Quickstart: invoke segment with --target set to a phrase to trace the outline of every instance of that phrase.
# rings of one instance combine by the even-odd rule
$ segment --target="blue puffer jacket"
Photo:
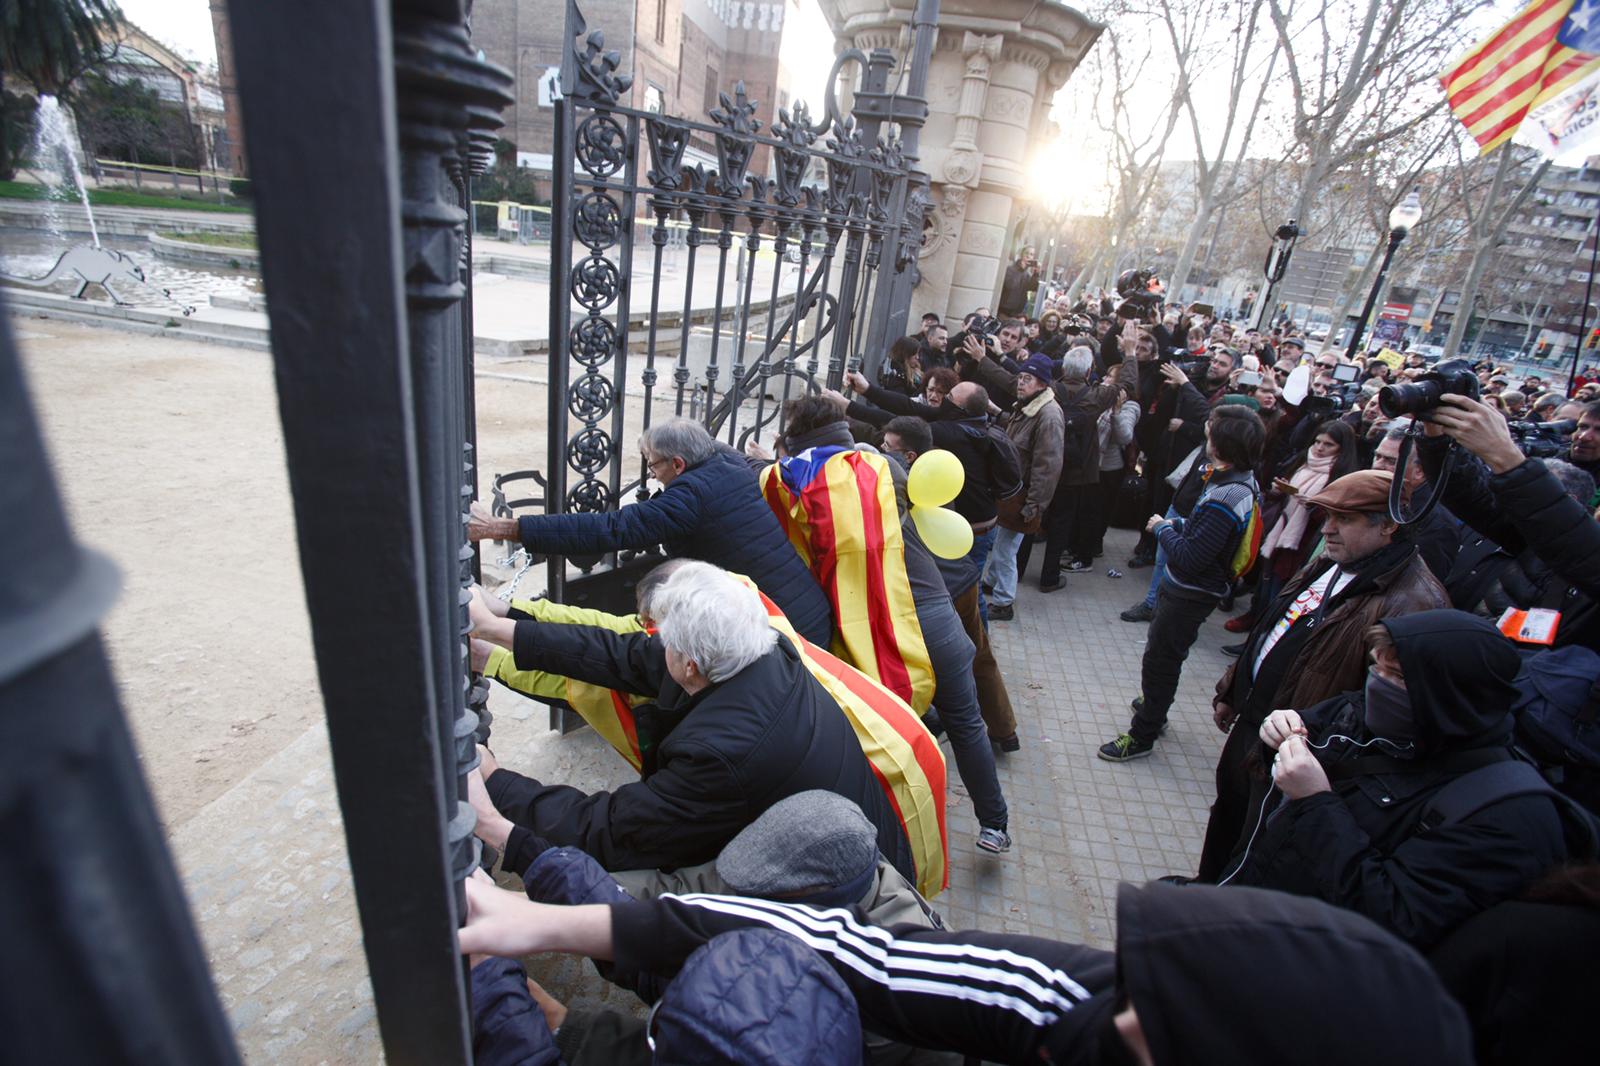
[[[864,1044],[855,1001],[848,987],[827,962],[794,936],[771,929],[742,929],[717,936],[691,954],[665,994],[654,1020],[658,1063],[724,1063],[743,1066],[860,1066]]]
[[[688,469],[654,498],[609,512],[521,517],[520,540],[531,551],[560,556],[603,553],[623,549],[642,549],[661,543],[670,554],[703,560],[750,578],[773,600],[800,634],[823,648],[830,644],[832,625],[831,606],[761,495],[758,480],[741,455],[723,445],[712,456]]]
[[[560,1066],[564,1062],[543,1014],[528,992],[526,972],[520,963],[512,959],[489,957],[471,970],[471,1000],[473,1015],[473,1059],[476,1066]]]

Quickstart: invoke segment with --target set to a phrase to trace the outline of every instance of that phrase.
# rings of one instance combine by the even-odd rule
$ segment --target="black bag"
[[[1098,437],[1098,422],[1099,412],[1089,410],[1079,402],[1088,390],[1086,385],[1072,397],[1061,404],[1064,418],[1062,474],[1081,474],[1088,465],[1093,456]]]
[[[1579,644],[1541,652],[1527,658],[1514,684],[1520,692],[1514,704],[1517,743],[1546,770],[1561,791],[1595,812],[1600,812],[1600,654]]]
[[[1112,528],[1142,530],[1151,512],[1149,483],[1143,475],[1138,473],[1129,473],[1123,480],[1113,503],[1110,524]]]

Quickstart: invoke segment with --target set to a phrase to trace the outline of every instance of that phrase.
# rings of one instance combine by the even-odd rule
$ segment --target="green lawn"
[[[210,246],[255,250],[257,246],[255,235],[251,233],[184,233],[173,231],[163,231],[156,235],[166,239]]]
[[[196,193],[174,195],[119,188],[89,189],[89,202],[95,206],[110,206],[177,209],[231,213],[246,213],[252,209],[232,202],[219,204],[214,196],[205,200]],[[0,199],[41,200],[49,198],[47,189],[42,186],[22,182],[6,181],[0,183]]]

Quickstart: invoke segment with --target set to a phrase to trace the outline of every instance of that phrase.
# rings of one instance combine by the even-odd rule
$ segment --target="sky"
[[[216,51],[208,0],[117,0],[125,17],[150,35],[185,56],[206,63],[215,63]]]
[[[145,31],[181,53],[203,63],[215,63],[215,47],[208,0],[118,0],[126,16]],[[823,82],[832,60],[833,41],[815,0],[801,0],[801,11],[792,14],[784,36],[783,61],[793,72],[795,93],[820,109]],[[1485,33],[1517,12],[1525,0],[1497,0],[1474,18]],[[1080,142],[1089,131],[1071,120],[1067,97],[1086,88],[1082,79],[1073,79],[1058,97],[1052,114],[1063,127],[1077,127]],[[1167,154],[1173,160],[1192,158],[1195,153],[1185,127],[1181,127]],[[1037,168],[1059,186],[1062,167],[1050,163],[1050,152],[1041,150]],[[1134,101],[1136,110],[1142,105],[1156,113],[1163,106],[1164,93],[1152,90],[1148,99]],[[1216,94],[1220,106],[1226,105],[1226,97],[1214,86],[1196,85],[1197,95]],[[1096,189],[1092,197],[1086,189],[1079,200],[1104,198],[1106,190]],[[1092,10],[1096,5],[1090,0],[1078,0],[1079,10]],[[1103,178],[1096,174],[1093,185],[1103,184]],[[1265,129],[1258,129],[1258,137],[1269,137]]]

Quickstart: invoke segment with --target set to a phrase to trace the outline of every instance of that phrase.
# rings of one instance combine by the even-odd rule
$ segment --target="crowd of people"
[[[958,324],[934,316],[840,385],[788,402],[775,449],[737,452],[688,419],[657,422],[638,442],[658,493],[610,513],[505,517],[474,507],[468,534],[558,555],[666,551],[636,585],[636,613],[619,615],[473,593],[472,669],[532,698],[567,701],[640,776],[610,792],[536,780],[499,763],[486,736],[469,783],[486,865],[521,879],[519,894],[474,877],[461,950],[470,954],[480,1063],[1218,1062],[1557,1062],[1577,1059],[1600,934],[1600,498],[1600,387],[1567,395],[1498,367],[1387,354],[1349,360],[1282,325],[1260,331],[1164,299],[1156,279],[1130,271],[1113,299],[1041,300],[1027,253],[1008,269],[995,316],[979,307]],[[1002,856],[1015,846],[998,766],[1023,744],[991,638],[1062,650],[1017,605],[1034,556],[1039,590],[1057,594],[1101,567],[1113,525],[1139,535],[1125,569],[1151,573],[1121,623],[1148,625],[1127,727],[1093,753],[1112,764],[1158,756],[1187,658],[1216,611],[1239,640],[1214,688],[1215,794],[1196,869],[1120,890],[1113,952],[1026,936],[946,929],[933,902],[949,878],[944,736],[978,821],[977,850]],[[650,1014],[569,1011],[527,978],[518,958],[547,950],[588,956],[604,977],[653,1005]],[[940,452],[963,473],[948,507],[963,527],[959,552],[925,531],[916,488]]]

